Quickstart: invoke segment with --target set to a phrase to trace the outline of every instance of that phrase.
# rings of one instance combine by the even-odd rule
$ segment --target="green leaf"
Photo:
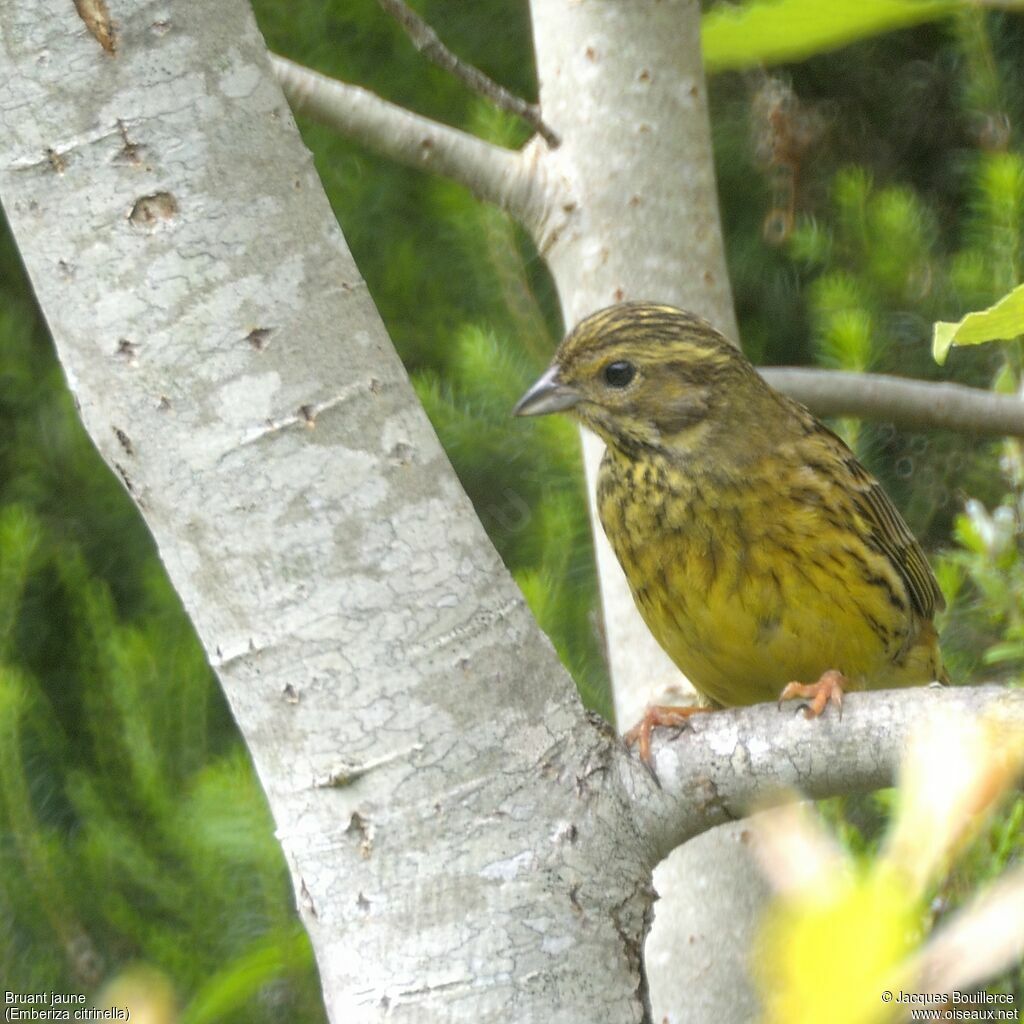
[[[933,341],[933,355],[938,365],[944,363],[952,346],[976,345],[996,340],[1010,340],[1024,333],[1024,285],[1020,285],[986,310],[969,313],[956,323],[940,321],[934,324]]]
[[[312,958],[308,937],[304,930],[291,930],[275,933],[254,943],[247,951],[225,965],[208,979],[179,1018],[183,1024],[212,1024],[244,1009],[270,985],[286,974],[308,967]]]
[[[23,596],[33,557],[41,541],[40,527],[34,516],[25,508],[15,505],[0,509],[0,657],[4,657],[12,643]]]
[[[800,60],[822,52],[836,49],[864,38],[943,17],[967,5],[962,0],[787,0],[750,0],[740,5],[719,3],[702,18],[702,32],[705,66],[710,72]]]

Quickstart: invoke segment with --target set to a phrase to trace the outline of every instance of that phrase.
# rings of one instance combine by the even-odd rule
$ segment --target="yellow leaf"
[[[883,992],[899,991],[907,981],[904,964],[919,939],[922,906],[898,873],[877,870],[853,881],[848,878],[825,892],[806,893],[795,899],[780,898],[768,911],[759,932],[755,953],[754,968],[763,1003],[763,1024],[882,1024],[892,1018],[892,1006],[884,1001]]]

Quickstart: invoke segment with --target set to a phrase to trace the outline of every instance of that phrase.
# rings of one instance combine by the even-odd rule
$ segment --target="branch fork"
[[[539,253],[547,259],[567,236],[581,233],[587,207],[570,147],[553,144],[553,132],[545,126],[520,151],[499,146],[386,101],[369,90],[328,77],[276,54],[271,62],[280,84],[294,110],[314,118],[375,151],[407,165],[434,172],[467,187],[477,197],[506,211],[530,233]],[[848,415],[890,422],[906,429],[951,429],[979,435],[1024,437],[1024,400],[956,384],[921,381],[876,374],[859,374],[798,367],[765,367],[762,375],[775,387],[803,403],[821,417]],[[387,9],[407,7],[396,0],[378,0]],[[608,302],[628,295],[611,292]],[[660,298],[655,294],[631,297]]]

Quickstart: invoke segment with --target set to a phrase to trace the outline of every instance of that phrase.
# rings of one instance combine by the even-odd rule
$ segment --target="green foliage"
[[[1019,286],[987,309],[967,314],[955,323],[939,321],[935,324],[933,338],[933,356],[940,365],[946,361],[949,351],[954,345],[965,346],[982,344],[993,341],[1014,339],[1024,333],[1024,286]]]
[[[949,642],[950,657],[957,660],[961,678],[998,675],[1014,679],[1024,678],[1024,542],[1021,535],[1021,494],[1006,495],[992,514],[977,500],[968,500],[965,513],[957,517],[954,530],[958,546],[946,553],[939,563],[940,580],[948,589],[957,616],[950,621]]]
[[[1016,275],[1022,254],[1018,229],[1024,214],[1016,173],[1021,159],[1013,153],[982,154],[962,165],[961,206],[967,211],[954,232],[940,230],[938,216],[919,193],[903,184],[877,185],[864,167],[842,167],[835,174],[830,192],[830,214],[800,217],[789,244],[790,257],[810,276],[807,289],[811,334],[821,364],[853,371],[873,370],[923,378],[937,375],[926,356],[929,325],[945,313],[991,297],[995,283]],[[999,500],[999,488],[993,486],[999,446],[984,445],[988,460],[966,460],[958,438],[940,435],[907,439],[888,426],[844,421],[840,428],[875,472],[881,476],[920,532],[945,530],[958,509],[954,495],[961,489],[990,501]],[[1015,346],[998,358],[957,364],[961,380],[978,385],[994,379],[1018,359]],[[950,244],[950,236],[963,238],[963,245]]]
[[[217,971],[204,985],[181,1015],[181,1024],[212,1024],[236,1016],[260,997],[269,979],[284,973],[302,970],[305,974],[311,966],[311,954],[308,939],[302,930],[282,930],[270,934],[268,939],[255,945]],[[280,997],[279,993],[274,996],[274,1003]]]
[[[789,244],[793,259],[811,275],[807,293],[812,336],[821,365],[854,372],[907,370],[906,340],[910,312],[920,310],[921,324],[930,301],[936,238],[935,217],[911,188],[900,185],[877,188],[867,168],[847,165],[837,171],[832,182],[830,219],[800,217]],[[849,443],[869,462],[879,439],[878,431],[857,421],[843,420],[838,427]],[[914,363],[924,362],[910,354]]]
[[[875,369],[926,376],[932,372],[923,361],[923,327],[942,310],[986,300],[1020,274],[1024,217],[1024,160],[1015,152],[983,153],[963,167],[964,218],[955,235],[965,242],[952,248],[941,236],[936,218],[919,196],[902,185],[877,187],[861,167],[839,170],[832,186],[833,217],[831,231],[819,218],[800,222],[792,240],[793,256],[807,262],[808,253],[819,253],[819,274],[808,290],[814,335],[822,363],[852,370]],[[1020,453],[1017,444],[993,445],[970,463],[942,439],[925,440],[916,452],[913,443],[894,453],[898,435],[865,425],[855,425],[847,431],[877,473],[887,479],[920,527],[922,506],[931,505],[935,527],[955,517],[955,538],[960,547],[938,561],[937,572],[951,606],[943,623],[946,655],[955,678],[970,678],[991,665],[1019,675],[1024,668],[1024,629],[1021,618],[1024,599],[1024,566],[1021,559]],[[1015,343],[974,366],[959,362],[975,384],[980,372],[1010,391],[1021,387],[1019,351]],[[998,507],[991,517],[978,499],[966,502],[967,514],[959,514],[952,496],[958,487]],[[920,343],[915,352],[900,342],[908,321],[917,324]],[[962,321],[971,327],[984,317],[977,314]]]
[[[996,340],[1014,340],[1024,333],[1024,286],[1019,285],[1024,254],[1024,157],[1015,152],[1000,152],[983,157],[978,168],[973,205],[973,219],[967,233],[973,244],[955,256],[950,278],[964,294],[977,295],[982,302],[998,295],[998,300],[982,311],[968,313],[955,323],[939,321],[934,325],[933,354],[937,362],[944,363],[952,346],[969,346]],[[1020,349],[1017,343],[1004,355],[1017,377],[1020,370]]]
[[[827,0],[747,0],[740,4],[719,2],[703,17],[702,36],[706,67],[712,71],[732,70],[801,60],[826,51],[840,48],[858,40],[948,16],[965,6],[965,0]]]

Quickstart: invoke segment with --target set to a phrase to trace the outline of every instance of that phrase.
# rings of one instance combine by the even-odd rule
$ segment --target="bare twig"
[[[532,104],[513,94],[474,66],[465,62],[446,47],[432,27],[402,0],[378,0],[379,5],[400,24],[418,51],[438,66],[454,75],[468,87],[488,99],[497,106],[522,118],[554,149],[560,144],[559,136],[543,121],[538,104]]]
[[[528,226],[535,226],[543,220],[547,208],[546,195],[538,179],[535,165],[520,153],[484,141],[472,135],[414,113],[385,100],[366,89],[333,79],[273,53],[271,59],[275,74],[293,109],[311,116],[372,149],[405,164],[440,174],[468,187],[475,195],[504,209]]]
[[[956,384],[921,381],[886,375],[787,367],[760,368],[761,375],[774,387],[804,404],[819,416],[849,415],[890,422],[900,427],[918,429],[944,428],[981,435],[1024,437],[1024,401],[1012,396],[996,394],[980,389]]]

